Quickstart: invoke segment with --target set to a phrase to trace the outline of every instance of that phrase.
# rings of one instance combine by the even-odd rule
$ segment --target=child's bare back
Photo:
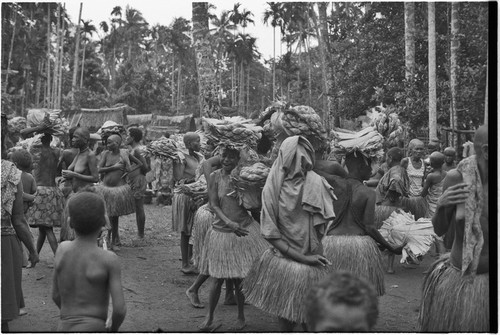
[[[104,223],[104,202],[99,196],[90,192],[81,192],[72,197],[69,203],[70,221],[75,229],[76,237],[75,241],[65,241],[60,244],[55,255],[55,261],[52,296],[53,300],[60,309],[60,322],[58,330],[73,332],[106,331],[105,325],[108,311],[109,297],[111,296],[113,308],[111,331],[117,331],[125,316],[126,310],[121,281],[121,271],[118,258],[114,253],[101,249],[97,245],[97,238]]]

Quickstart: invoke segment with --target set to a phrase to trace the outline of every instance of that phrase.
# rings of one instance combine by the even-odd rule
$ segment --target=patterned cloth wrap
[[[28,222],[31,227],[60,227],[65,204],[64,195],[59,187],[38,186],[37,191],[33,205],[28,210],[26,215]]]

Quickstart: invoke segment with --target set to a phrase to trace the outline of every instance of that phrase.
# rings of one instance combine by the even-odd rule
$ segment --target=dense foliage
[[[404,4],[396,2],[344,3],[323,4],[326,16],[321,13],[317,4],[302,2],[269,3],[263,16],[258,18],[237,4],[211,17],[211,37],[219,90],[219,100],[224,112],[255,115],[278,97],[296,104],[306,104],[321,112],[325,109],[322,61],[329,74],[329,96],[333,104],[329,113],[336,117],[353,119],[377,104],[393,105],[404,120],[416,128],[426,127],[428,98],[427,57],[427,3],[415,3],[416,40],[416,71],[412,83],[405,80]],[[176,18],[168,25],[150,26],[139,10],[128,6],[111,8],[109,21],[97,23],[83,18],[80,25],[80,44],[78,58],[78,83],[75,91],[71,94],[77,20],[70,21],[62,8],[61,36],[57,34],[57,3],[2,3],[2,98],[19,114],[29,107],[47,106],[50,94],[47,83],[55,69],[60,67],[62,108],[86,107],[94,108],[126,103],[141,113],[178,114],[199,113],[197,72],[191,38],[191,23],[189,18]],[[458,124],[461,129],[482,123],[484,107],[490,2],[461,2],[459,9],[460,44],[458,62]],[[438,123],[449,125],[450,95],[450,3],[436,3]],[[286,46],[271,59],[263,59],[257,47],[257,39],[245,32],[245,27],[259,20],[273,26]],[[57,35],[63,41],[63,58],[56,64]],[[327,33],[324,39],[317,39],[322,29]],[[321,43],[325,43],[326,56],[320,52]],[[276,82],[273,93],[273,74]]]

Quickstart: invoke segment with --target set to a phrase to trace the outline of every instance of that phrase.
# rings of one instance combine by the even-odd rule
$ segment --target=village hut
[[[107,121],[113,121],[121,125],[126,125],[128,121],[126,117],[128,113],[134,113],[135,109],[125,104],[119,104],[112,107],[110,107],[95,109],[79,108],[81,109],[63,111],[63,115],[68,121],[71,127],[79,126],[88,128],[91,132],[95,132]]]

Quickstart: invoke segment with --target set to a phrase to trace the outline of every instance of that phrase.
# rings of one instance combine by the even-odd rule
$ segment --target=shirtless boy
[[[179,192],[174,189],[174,195],[172,201],[172,222],[174,230],[181,233],[181,239],[180,243],[182,262],[181,272],[185,274],[196,274],[196,269],[189,263],[192,253],[192,246],[189,245],[189,240],[191,235],[194,212],[195,212],[193,199],[187,195]],[[188,152],[183,154],[179,160],[174,161],[173,172],[173,176],[177,186],[181,184],[188,184],[194,182],[195,178],[196,170],[204,157],[199,153],[200,149],[200,139],[199,135],[193,132],[189,132],[185,134],[183,139]]]
[[[84,191],[73,196],[68,203],[71,226],[75,229],[76,237],[74,241],[62,242],[56,254],[53,279],[52,298],[60,310],[60,321],[57,330],[63,332],[94,332],[117,331],[125,318],[126,310],[122,286],[120,265],[117,256],[113,253],[102,249],[97,246],[96,241],[105,223],[104,202],[101,197],[90,192]],[[105,323],[107,318],[109,299],[110,295],[113,309],[110,329],[106,329]]]

